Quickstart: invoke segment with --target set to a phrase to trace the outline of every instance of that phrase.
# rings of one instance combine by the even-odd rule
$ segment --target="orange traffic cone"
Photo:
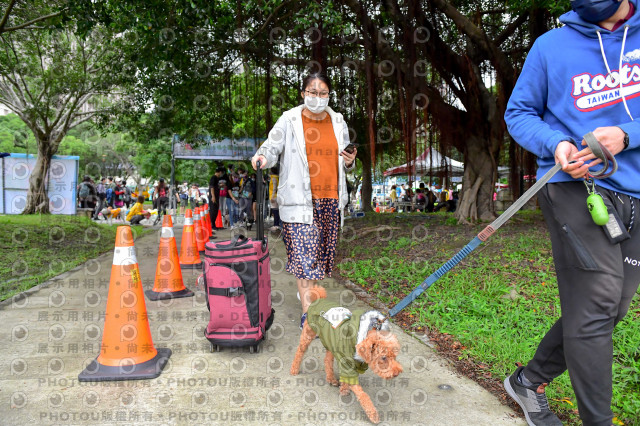
[[[195,294],[184,286],[180,267],[177,247],[172,226],[172,220],[169,215],[165,215],[163,219],[154,286],[152,290],[145,291],[146,296],[152,301],[176,298],[191,297]]]
[[[117,231],[106,310],[101,349],[99,356],[88,365],[78,376],[79,382],[88,382],[143,379],[155,378],[159,376],[171,355],[171,350],[167,348],[155,348],[152,340],[139,270],[134,247],[132,232],[130,226],[118,226]]]
[[[208,239],[206,232],[202,223],[201,214],[201,208],[197,206],[195,210],[194,219],[195,237],[198,251],[202,254],[205,250],[205,244]]]
[[[201,224],[202,224],[205,237],[205,245],[209,240],[210,236],[212,235],[212,231],[209,222],[209,217],[208,208],[207,204],[206,204],[202,206],[201,211]]]
[[[205,229],[207,237],[207,241],[212,235],[212,228],[210,220],[210,213],[208,204],[204,204],[203,209],[203,214],[202,216]]]
[[[221,229],[224,227],[220,210],[218,210],[218,214],[215,222],[216,228]]]
[[[185,213],[185,222],[183,228],[181,243],[181,249],[179,257],[180,265],[182,269],[193,268],[202,268],[202,263],[199,256],[193,217],[191,209],[187,209]]]

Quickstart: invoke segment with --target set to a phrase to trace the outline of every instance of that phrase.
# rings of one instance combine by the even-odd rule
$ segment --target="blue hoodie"
[[[524,66],[508,104],[505,119],[510,133],[517,143],[538,157],[538,178],[555,165],[554,153],[559,143],[564,140],[574,141],[579,150],[584,148],[581,144],[583,135],[599,127],[618,126],[629,135],[629,147],[616,155],[619,168],[611,177],[596,181],[599,186],[640,198],[640,90],[640,11],[637,6],[638,0],[629,0],[635,7],[635,13],[624,25],[612,32],[582,20],[574,10],[562,15],[560,21],[566,25],[548,32],[537,39],[528,55]],[[623,94],[629,109],[629,114],[620,95],[619,65],[623,43],[622,70]],[[573,181],[570,175],[560,171],[552,178],[551,182]],[[603,53],[606,57],[611,74],[609,76]],[[603,52],[600,47],[598,31],[602,39]],[[596,165],[593,170],[598,170],[602,165]]]

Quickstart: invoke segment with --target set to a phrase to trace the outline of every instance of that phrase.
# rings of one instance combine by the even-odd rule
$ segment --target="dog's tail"
[[[327,296],[325,288],[324,288],[320,286],[313,286],[315,287],[311,287],[308,291],[309,298],[311,303],[319,299],[324,298]]]

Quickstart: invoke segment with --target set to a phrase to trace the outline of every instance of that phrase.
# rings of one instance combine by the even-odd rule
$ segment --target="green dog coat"
[[[332,300],[320,299],[313,302],[309,307],[307,313],[307,322],[312,329],[319,337],[324,347],[333,354],[339,365],[340,382],[355,385],[359,384],[358,376],[368,370],[368,365],[355,351],[356,345],[362,341],[379,320],[385,318],[377,311],[368,311],[361,309],[351,311],[337,305]],[[388,324],[382,327],[388,329]]]

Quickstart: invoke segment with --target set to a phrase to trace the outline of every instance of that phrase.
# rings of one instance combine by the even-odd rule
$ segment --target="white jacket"
[[[280,160],[279,182],[277,196],[280,216],[283,222],[313,224],[313,207],[309,171],[302,119],[302,110],[305,106],[301,105],[283,113],[269,133],[268,139],[261,146],[255,155],[263,155],[267,160],[266,168],[273,167]],[[349,132],[342,115],[327,107],[340,152],[350,143]],[[339,155],[338,198],[341,217],[348,200],[346,181],[346,172],[353,170],[355,166],[355,160],[350,169],[346,168],[343,157]]]

